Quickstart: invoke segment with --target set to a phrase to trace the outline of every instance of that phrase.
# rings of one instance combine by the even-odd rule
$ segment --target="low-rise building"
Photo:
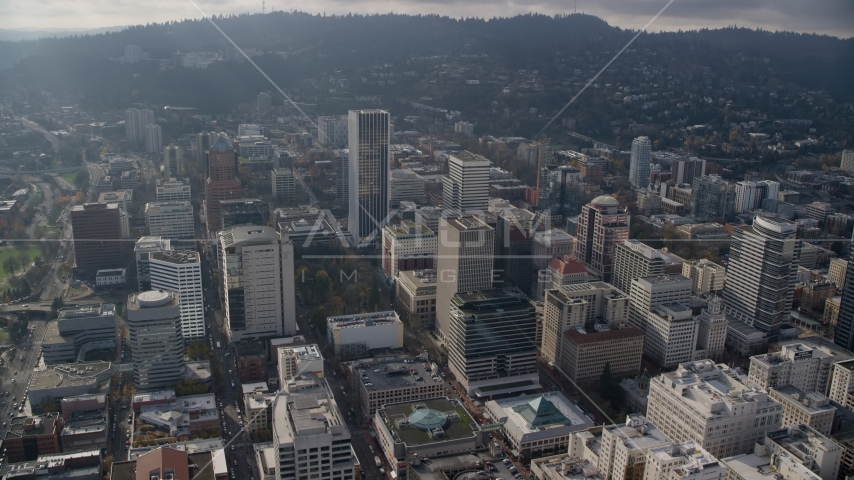
[[[829,393],[826,395],[833,401],[842,405],[846,408],[852,408],[853,402],[850,393],[854,388],[854,360],[847,360],[833,363],[833,369],[831,376]]]
[[[29,381],[27,395],[29,403],[35,407],[45,402],[53,401],[58,409],[61,405],[61,400],[64,398],[93,393],[105,393],[109,390],[110,379],[113,372],[111,362],[95,361],[70,364],[49,365],[46,369],[34,371]]]
[[[837,409],[830,404],[830,399],[818,392],[807,393],[791,385],[786,385],[769,389],[769,396],[783,406],[783,412],[782,425],[804,424],[824,435],[830,435],[834,420],[835,413]]]
[[[452,455],[470,452],[478,449],[481,445],[481,434],[478,424],[460,402],[446,397],[440,397],[412,402],[390,403],[385,405],[377,410],[374,417],[374,427],[377,433],[380,449],[379,455],[383,456],[392,470],[388,473],[399,479],[406,478],[408,458],[417,454],[420,458]]]
[[[241,383],[262,382],[267,380],[267,342],[263,340],[245,340],[236,344],[237,375]]]
[[[176,394],[174,389],[167,389],[167,390],[143,392],[141,393],[135,393],[132,399],[132,407],[135,412],[139,413],[143,407],[154,405],[163,405],[173,403],[176,401]]]
[[[537,459],[531,462],[531,472],[537,480],[603,480],[607,477],[601,473],[592,462],[583,459],[579,459],[567,454],[558,455]]]
[[[104,269],[96,271],[96,287],[108,286],[123,285],[126,283],[126,270],[123,268],[117,268],[113,269]]]
[[[62,308],[57,313],[57,320],[49,322],[46,328],[41,347],[41,351],[46,365],[66,364],[85,360],[88,354],[106,350],[112,351],[117,345],[116,314],[115,304],[105,304],[98,305]]]
[[[215,457],[214,452],[210,451],[191,453],[173,449],[171,445],[154,449],[131,460],[113,462],[110,472],[110,480],[181,480],[185,479],[200,480],[218,480]]]
[[[702,259],[694,261],[686,262],[682,264],[682,275],[692,280],[692,293],[696,295],[708,294],[712,292],[717,292],[723,290],[725,279],[725,268],[706,259]]]
[[[280,389],[284,387],[288,381],[300,375],[314,375],[320,378],[324,378],[324,368],[323,364],[324,360],[320,352],[320,348],[315,344],[309,345],[299,345],[283,347],[279,347],[278,363],[279,379],[279,383]]]
[[[189,396],[177,397],[174,402],[166,404],[141,407],[140,412],[137,419],[158,429],[165,432],[171,436],[188,435],[198,435],[204,432],[215,431],[218,436],[220,425],[220,419],[214,394],[205,394]]]
[[[243,398],[246,411],[246,424],[244,428],[253,434],[256,430],[264,430],[270,428],[271,416],[271,407],[274,396],[268,393],[260,392],[245,393]]]
[[[772,454],[766,446],[757,443],[753,453],[739,455],[722,459],[723,464],[727,467],[727,480],[823,480],[818,476],[807,467],[800,463],[797,458],[787,453]]]
[[[63,452],[86,450],[97,448],[105,448],[109,446],[109,429],[108,412],[105,402],[101,407],[91,410],[73,412],[64,423],[60,437]]]
[[[79,452],[41,455],[35,460],[11,464],[7,463],[0,468],[0,477],[7,479],[19,478],[23,477],[32,480],[102,480],[102,458],[100,449]]]
[[[358,394],[360,419],[372,419],[378,408],[387,403],[411,402],[423,399],[441,397],[445,395],[445,384],[431,366],[412,359],[405,358],[396,360],[368,359],[348,363],[346,366],[350,373],[351,386]]]
[[[30,417],[15,417],[10,420],[9,429],[6,433],[3,442],[3,448],[7,462],[12,463],[35,460],[42,455],[57,454],[61,452],[60,435],[62,428],[62,422],[58,413],[48,413],[40,416]]]
[[[644,480],[722,480],[726,478],[727,469],[721,462],[707,451],[692,441],[682,442],[650,449],[647,456]]]
[[[502,433],[511,448],[527,458],[534,458],[567,450],[572,432],[585,430],[593,426],[592,421],[560,392],[552,392],[545,394],[531,394],[496,400],[486,401],[486,412],[493,421],[502,424]]]
[[[327,318],[327,330],[328,342],[332,348],[335,356],[340,359],[346,359],[361,358],[367,356],[369,351],[379,349],[397,349],[403,347],[403,324],[395,311],[380,312],[335,316]]]

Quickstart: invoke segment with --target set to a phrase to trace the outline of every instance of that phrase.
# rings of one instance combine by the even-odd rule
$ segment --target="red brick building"
[[[262,382],[267,382],[267,357],[266,342],[261,340],[255,341],[245,341],[237,344],[237,374],[241,383]]]
[[[40,455],[61,453],[60,436],[62,428],[62,422],[58,412],[35,417],[16,417],[11,420],[10,429],[4,438],[3,449],[9,463],[13,463],[32,460],[36,460]]]

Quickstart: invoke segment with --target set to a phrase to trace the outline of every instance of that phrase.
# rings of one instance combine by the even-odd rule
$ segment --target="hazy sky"
[[[854,36],[854,0],[676,0],[651,27],[651,31],[722,27],[733,25],[829,34],[847,38]],[[89,28],[146,23],[200,17],[199,13],[189,0],[0,0],[1,28]],[[267,10],[299,10],[314,13],[435,13],[456,17],[474,16],[479,17],[508,16],[522,13],[537,12],[550,14],[572,12],[576,0],[316,0],[308,1],[266,0]],[[626,28],[641,28],[668,0],[577,0],[577,10],[602,17],[610,24]],[[262,0],[196,0],[199,6],[207,15],[254,12],[260,12]]]

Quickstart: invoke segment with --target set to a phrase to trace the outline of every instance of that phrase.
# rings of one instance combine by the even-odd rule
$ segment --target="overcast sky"
[[[650,26],[650,31],[724,27],[732,25],[767,29],[829,34],[847,38],[854,36],[854,0],[677,0]],[[200,17],[199,11],[187,0],[0,0],[0,28],[48,28],[75,29],[137,24]],[[481,17],[510,16],[521,13],[536,12],[551,14],[573,12],[575,0],[315,0],[307,1],[281,0],[266,0],[267,10],[299,10],[314,13],[436,13],[458,18],[469,16]],[[668,0],[577,0],[577,10],[604,18],[610,24],[625,28],[642,28]],[[260,12],[262,0],[194,0],[207,15],[254,12]]]

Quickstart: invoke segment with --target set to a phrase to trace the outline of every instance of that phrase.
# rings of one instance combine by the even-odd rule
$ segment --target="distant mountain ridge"
[[[84,28],[77,29],[59,28],[38,28],[34,27],[22,28],[0,28],[0,41],[10,41],[15,42],[29,40],[35,40],[43,38],[64,38],[76,35],[95,35],[110,32],[115,32],[127,28],[127,26],[114,26],[116,27]]]

